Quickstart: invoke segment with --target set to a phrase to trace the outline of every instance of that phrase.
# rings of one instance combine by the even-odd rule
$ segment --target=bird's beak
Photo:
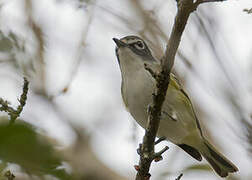
[[[116,38],[113,38],[113,39],[116,44],[118,48],[123,47],[127,46],[125,45],[127,44],[122,41]]]

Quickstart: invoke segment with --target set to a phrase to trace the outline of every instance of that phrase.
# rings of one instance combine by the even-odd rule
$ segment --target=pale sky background
[[[137,130],[137,142],[132,144],[133,119],[125,110],[121,100],[120,91],[121,76],[114,51],[115,45],[111,38],[115,37],[120,38],[124,36],[134,34],[142,28],[140,20],[136,18],[138,14],[132,13],[127,0],[99,0],[95,1],[96,6],[88,6],[77,10],[78,2],[73,0],[58,1],[50,0],[33,1],[33,9],[34,20],[42,27],[46,38],[45,58],[46,74],[46,90],[49,95],[56,95],[69,83],[72,72],[76,73],[66,94],[56,97],[53,101],[58,107],[57,112],[42,98],[34,94],[35,91],[30,90],[27,103],[20,117],[40,127],[49,135],[55,138],[65,146],[71,145],[75,138],[75,134],[68,126],[69,120],[92,134],[92,147],[99,158],[108,166],[132,180],[136,172],[132,166],[138,162],[138,156],[136,152],[137,143],[142,139],[143,131],[139,126]],[[235,116],[226,104],[223,92],[221,87],[226,80],[217,64],[212,58],[216,58],[209,53],[207,45],[203,44],[197,55],[197,61],[191,62],[197,68],[195,73],[190,73],[179,60],[174,61],[177,72],[186,77],[186,89],[195,104],[202,107],[207,118],[207,126],[213,138],[222,149],[223,153],[228,157],[239,167],[240,171],[237,175],[246,178],[251,172],[252,163],[245,149],[245,142],[241,143],[241,139],[244,135],[235,120]],[[243,12],[243,8],[252,8],[252,0],[233,0],[220,3],[205,4],[199,7],[207,11],[208,6],[215,6],[214,15],[218,17],[221,30],[216,31],[219,37],[216,41],[220,42],[226,41],[230,50],[222,53],[229,65],[228,71],[232,76],[239,101],[242,105],[245,115],[248,116],[252,106],[251,88],[252,48],[252,15]],[[0,11],[0,29],[6,34],[11,30],[28,41],[27,48],[32,56],[33,50],[38,46],[29,34],[29,30],[26,25],[27,21],[21,0],[1,0],[0,4],[5,4]],[[0,63],[0,96],[16,105],[22,86],[21,70],[17,72],[7,64]],[[169,159],[174,158],[172,154],[179,151],[176,155],[177,159],[173,160],[156,163],[152,165],[151,171],[154,180],[159,168],[169,166],[169,170],[176,174],[166,179],[174,179],[184,167],[197,162],[172,144],[165,142],[160,147],[165,144],[170,147],[164,158]],[[167,3],[156,12],[162,26],[167,30],[167,35],[173,22],[175,10],[175,3]],[[214,173],[202,173],[197,174],[189,173],[184,173],[183,180],[199,179],[220,180]],[[191,40],[184,34],[180,48],[193,60],[194,54],[194,49],[190,48]],[[135,29],[129,29],[122,21],[106,11],[107,10],[122,15],[130,21],[136,24]],[[192,26],[191,17],[186,30],[196,42],[198,34]],[[152,9],[162,1],[144,0],[147,9]],[[19,55],[19,63],[27,65],[30,60],[28,55]],[[39,81],[31,78],[31,85],[35,90],[40,87]],[[79,45],[83,39],[83,34],[87,34],[84,49],[78,49]],[[80,64],[76,63],[78,58],[82,58]],[[233,62],[230,57],[238,60]],[[91,24],[87,31],[87,24]],[[161,47],[165,47],[164,41]]]

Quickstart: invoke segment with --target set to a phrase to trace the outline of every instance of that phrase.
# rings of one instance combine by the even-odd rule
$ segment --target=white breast
[[[129,111],[135,120],[144,128],[145,128],[147,121],[148,116],[147,111],[148,107],[152,101],[152,94],[154,91],[155,85],[155,81],[150,74],[144,67],[144,62],[136,55],[126,48],[125,51],[119,51],[120,61],[120,65],[122,73],[123,88],[122,90],[125,102]],[[177,144],[181,142],[184,137],[188,135],[187,129],[184,126],[183,121],[179,120],[175,121],[169,118],[169,116],[162,116],[158,132],[158,136],[164,136],[168,138],[172,142]],[[174,88],[168,88],[168,91],[166,99],[171,101],[170,104],[175,104],[176,99],[174,96]],[[170,107],[163,107],[163,109],[170,109]],[[166,105],[170,103],[165,103]]]

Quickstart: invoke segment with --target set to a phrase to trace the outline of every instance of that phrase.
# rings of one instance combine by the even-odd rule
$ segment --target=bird
[[[160,118],[160,123],[157,135],[159,137],[164,137],[174,144],[178,146],[198,161],[202,161],[202,155],[208,162],[217,174],[221,177],[226,177],[230,173],[237,172],[238,168],[212,145],[204,136],[200,124],[193,107],[191,100],[174,74],[170,73],[170,81],[162,108]],[[156,86],[156,81],[150,73],[146,70],[145,66],[147,65],[155,72],[160,72],[161,67],[160,62],[154,58],[151,51],[144,40],[137,36],[132,35],[126,36],[120,39],[112,38],[116,45],[115,50],[121,73],[121,95],[126,108],[140,126],[146,128],[148,116],[148,108],[152,101],[152,95]]]

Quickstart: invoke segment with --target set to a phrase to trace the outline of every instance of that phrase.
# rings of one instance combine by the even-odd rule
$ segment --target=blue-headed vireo
[[[158,131],[158,137],[166,137],[168,140],[177,145],[194,158],[199,161],[201,161],[203,156],[210,164],[218,175],[225,178],[229,173],[238,171],[238,168],[218,151],[215,147],[209,143],[203,135],[200,125],[195,113],[191,102],[188,96],[182,88],[175,76],[172,73],[170,77],[170,82],[162,109],[160,124]],[[160,70],[160,64],[152,55],[146,43],[140,38],[136,36],[127,36],[119,40],[120,39],[113,38],[117,46],[116,49],[116,53],[120,68],[122,77],[121,91],[123,100],[127,109],[137,122],[145,129],[148,117],[147,109],[152,101],[152,94],[154,91],[156,81],[152,76],[145,68],[146,63],[153,70],[157,72]]]

